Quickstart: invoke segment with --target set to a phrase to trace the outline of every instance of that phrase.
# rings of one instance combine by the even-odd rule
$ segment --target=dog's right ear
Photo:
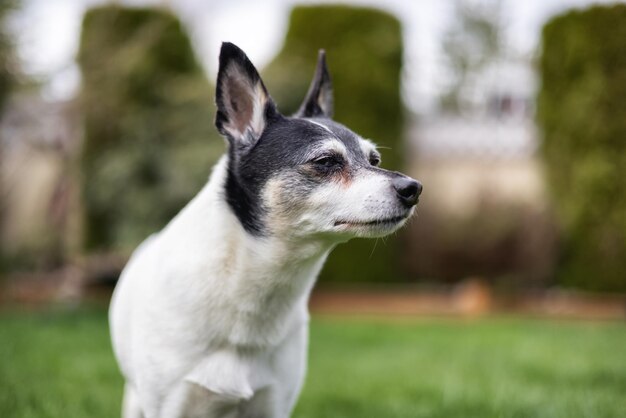
[[[230,143],[240,149],[254,145],[263,132],[267,124],[277,113],[276,106],[267,91],[257,71],[244,52],[232,43],[224,42],[221,48],[216,90],[216,100],[217,110],[215,123],[219,132],[227,137]]]

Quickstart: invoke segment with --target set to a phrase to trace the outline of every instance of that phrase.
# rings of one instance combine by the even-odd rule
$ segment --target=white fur
[[[221,197],[226,167],[225,157],[217,165],[210,181],[194,200],[160,233],[149,238],[136,250],[121,277],[112,299],[110,321],[114,350],[127,382],[125,405],[126,418],[141,416],[137,405],[141,405],[145,418],[195,417],[249,416],[248,411],[263,417],[288,417],[298,394],[304,374],[307,340],[307,298],[314,281],[332,245],[325,243],[303,243],[295,245],[271,238],[253,238],[244,231]]]
[[[304,119],[311,123],[320,127],[321,127],[333,135],[335,135],[334,134],[330,128],[329,128],[325,125],[319,122],[309,119]]]
[[[372,152],[376,152],[376,145],[371,141],[367,139],[360,138],[359,142],[361,149],[363,152],[365,156],[369,156]]]
[[[344,144],[338,139],[334,137],[330,137],[311,147],[308,151],[307,154],[304,158],[305,162],[313,158],[317,155],[320,155],[326,153],[335,153],[340,155],[345,158],[348,158],[348,153],[346,148]]]
[[[285,418],[289,416],[299,393],[305,372],[309,317],[307,303],[312,286],[329,252],[337,243],[355,236],[378,236],[387,234],[400,227],[402,223],[364,226],[358,223],[398,216],[396,196],[388,177],[374,171],[355,175],[349,182],[331,181],[315,190],[307,198],[290,200],[289,176],[271,178],[263,191],[264,202],[272,209],[266,222],[272,228],[267,237],[254,237],[245,231],[223,198],[227,159],[223,157],[217,165],[207,185],[161,232],[147,239],[135,252],[122,274],[111,303],[110,322],[114,351],[126,380],[124,418],[231,417]],[[345,150],[344,145],[332,138],[323,145]],[[337,225],[339,219],[350,222]]]

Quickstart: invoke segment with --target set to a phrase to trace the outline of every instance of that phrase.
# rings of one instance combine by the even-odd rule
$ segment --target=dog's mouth
[[[406,215],[402,216],[398,216],[387,218],[371,220],[366,221],[348,220],[338,220],[334,222],[334,226],[340,226],[344,225],[349,226],[389,226],[397,224],[407,219]]]

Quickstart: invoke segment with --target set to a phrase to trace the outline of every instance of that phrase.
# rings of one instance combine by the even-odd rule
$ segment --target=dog
[[[399,229],[412,215],[423,186],[405,175],[379,168],[381,157],[373,143],[331,119],[333,108],[332,87],[324,52],[320,51],[314,77],[301,107],[291,118],[280,114],[258,73],[244,52],[232,43],[222,43],[216,89],[216,128],[227,139],[228,152],[220,159],[203,189],[162,231],[150,237],[136,249],[122,273],[113,295],[109,315],[113,348],[125,381],[122,414],[124,418],[228,417],[288,418],[299,394],[305,374],[308,339],[308,298],[317,276],[332,248],[354,237],[382,237]]]

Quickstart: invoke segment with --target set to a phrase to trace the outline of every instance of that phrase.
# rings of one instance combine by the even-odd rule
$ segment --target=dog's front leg
[[[134,388],[128,383],[126,383],[124,389],[123,401],[122,406],[122,418],[145,418],[142,412],[139,400],[136,393]]]
[[[302,387],[306,371],[308,339],[308,321],[304,319],[301,324],[297,325],[277,351],[274,356],[275,371],[278,384],[275,388],[275,397],[277,404],[278,417],[285,418],[290,417]]]

